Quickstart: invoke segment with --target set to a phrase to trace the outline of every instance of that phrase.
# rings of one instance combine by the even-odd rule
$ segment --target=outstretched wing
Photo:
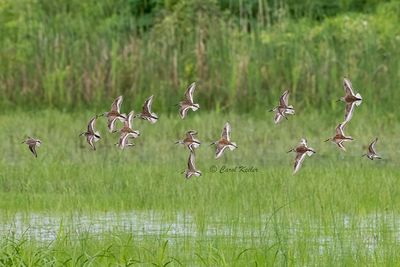
[[[29,148],[31,152],[32,152],[35,157],[37,157],[36,147],[35,144],[29,144]]]
[[[180,106],[179,113],[181,118],[183,119],[185,118],[190,107],[190,106],[185,104],[181,104]]]
[[[278,122],[282,121],[283,117],[279,112],[278,109],[275,114],[274,119],[275,124],[280,123]]]
[[[196,169],[195,166],[195,156],[194,152],[190,152],[190,154],[188,160],[188,170],[193,171],[197,170]]]
[[[378,140],[378,138],[374,138],[376,139],[370,144],[368,149],[370,153],[375,154],[376,154],[375,147],[376,144]]]
[[[227,122],[225,125],[221,135],[222,138],[228,140],[226,141],[230,141],[230,139],[231,127],[229,123]]]
[[[129,128],[132,129],[132,120],[134,115],[134,111],[131,111],[128,115],[124,122],[124,126]]]
[[[125,146],[126,145],[127,139],[129,136],[129,134],[127,133],[121,133],[118,144],[121,149],[123,149]]]
[[[88,135],[87,137],[87,141],[89,145],[94,149],[92,150],[96,150],[94,143],[95,136],[93,135]]]
[[[351,80],[349,80],[345,78],[344,77],[343,83],[346,96],[347,95],[354,95],[353,88],[352,90],[352,85],[350,81]]]
[[[190,84],[185,93],[185,98],[189,101],[190,101],[191,104],[193,104],[193,95],[195,88],[195,82],[191,83],[193,84]]]
[[[120,96],[118,97],[117,97],[114,101],[111,106],[111,110],[114,111],[118,111],[116,112],[120,113],[120,109],[122,102],[123,98],[124,97]]]
[[[89,133],[93,133],[95,132],[94,128],[95,128],[96,117],[95,117],[91,119],[88,124],[88,131]]]
[[[301,168],[302,162],[303,162],[306,155],[306,153],[297,153],[295,160],[294,166],[294,170],[293,174],[294,174]]]
[[[346,151],[346,149],[343,144],[344,144],[344,141],[341,141],[337,143],[338,147],[344,151]]]
[[[109,117],[108,120],[108,127],[110,132],[112,132],[113,131],[115,127],[115,123],[117,119],[117,117]]]
[[[153,95],[151,96],[147,99],[146,100],[143,106],[143,113],[147,114],[151,114],[151,108],[153,100]]]
[[[354,110],[356,103],[357,102],[350,102],[352,103],[347,103],[345,109],[345,121],[343,122],[347,123],[352,118]]]
[[[289,94],[289,90],[285,90],[281,97],[280,98],[280,105],[283,106],[288,106],[288,100]]]
[[[215,158],[217,159],[217,158],[221,157],[224,151],[228,146],[223,144],[219,144],[219,142],[216,147],[216,154]]]
[[[344,135],[343,129],[344,131],[344,125],[345,125],[344,123],[340,123],[336,128],[336,134]]]

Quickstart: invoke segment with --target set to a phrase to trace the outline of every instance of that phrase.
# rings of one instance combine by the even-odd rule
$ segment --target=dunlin
[[[185,93],[184,100],[179,103],[179,108],[180,106],[179,113],[180,115],[183,120],[186,116],[189,109],[190,109],[193,111],[195,111],[200,108],[199,104],[194,103],[193,99],[193,95],[195,88],[195,82],[193,82],[187,89]]]
[[[114,101],[111,106],[111,111],[101,114],[100,116],[106,116],[108,121],[108,127],[110,132],[113,132],[115,127],[115,123],[117,119],[121,121],[122,122],[126,119],[126,115],[120,113],[120,109],[123,99],[123,97],[122,96],[118,96]]]
[[[184,171],[186,179],[188,179],[192,177],[192,176],[196,176],[197,177],[202,175],[201,171],[197,170],[195,166],[195,155],[193,151],[191,151],[188,160],[188,166],[187,170]]]
[[[352,118],[355,106],[359,106],[362,102],[362,98],[360,94],[359,93],[355,94],[353,90],[351,82],[348,79],[344,78],[343,83],[344,88],[345,92],[345,96],[341,97],[338,101],[342,101],[346,103],[345,112],[345,118],[344,123],[347,123]]]
[[[29,149],[36,158],[37,156],[36,147],[39,147],[41,145],[42,141],[38,139],[30,137],[28,137],[25,141],[21,142],[24,143],[29,146],[28,147]]]
[[[182,144],[186,146],[190,151],[194,151],[194,149],[199,147],[201,143],[198,139],[195,138],[195,137],[197,134],[197,132],[193,130],[191,130],[186,133],[186,137],[182,140],[177,141],[175,144]]]
[[[87,127],[87,131],[80,134],[80,136],[84,135],[86,137],[88,144],[94,149],[92,150],[96,150],[96,148],[94,144],[94,142],[97,142],[101,137],[100,138],[100,133],[94,130],[97,117],[98,116],[94,116],[89,122]]]
[[[274,111],[275,113],[274,121],[276,124],[280,122],[282,119],[283,118],[287,119],[286,114],[294,115],[295,113],[295,111],[292,105],[288,105],[289,90],[288,92],[288,90],[284,91],[284,92],[280,98],[279,105],[270,110],[270,111]]]
[[[366,157],[370,159],[370,160],[377,159],[383,159],[376,153],[375,146],[378,140],[378,138],[374,138],[376,139],[370,144],[368,148],[368,152],[365,154],[361,156],[368,156]]]
[[[128,115],[124,122],[124,126],[123,127],[120,131],[120,136],[119,141],[117,144],[121,149],[125,149],[124,148],[129,146],[133,146],[134,144],[129,143],[128,139],[129,137],[136,138],[139,136],[140,136],[140,132],[137,130],[133,130],[132,127],[132,120],[134,116],[134,112],[132,110]]]
[[[146,120],[153,124],[153,123],[157,122],[158,118],[158,117],[155,112],[151,112],[151,108],[153,101],[153,95],[146,100],[142,108],[142,113],[135,115],[135,117],[139,117],[144,120]]]
[[[227,122],[225,125],[221,135],[221,138],[217,141],[212,143],[211,145],[216,145],[216,154],[215,158],[220,158],[226,148],[228,148],[231,150],[233,150],[237,148],[237,147],[236,143],[230,141],[231,125]]]
[[[346,136],[344,133],[344,129],[345,123],[340,123],[336,128],[336,135],[324,141],[326,142],[331,141],[336,144],[339,148],[345,151],[346,151],[344,144],[345,141],[351,141],[354,139],[350,136]]]
[[[288,151],[288,153],[291,152],[296,152],[296,156],[294,164],[294,170],[293,174],[295,174],[300,168],[304,160],[306,155],[310,156],[315,153],[316,153],[315,150],[307,145],[307,140],[303,138],[300,142],[298,146]]]

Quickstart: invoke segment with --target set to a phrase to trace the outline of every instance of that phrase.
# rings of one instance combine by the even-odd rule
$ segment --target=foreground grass
[[[338,265],[360,264],[372,262],[377,265],[394,265],[400,255],[396,246],[400,195],[399,169],[397,160],[399,141],[396,137],[400,125],[393,117],[387,116],[379,120],[364,114],[360,108],[346,130],[357,140],[347,145],[348,151],[342,152],[323,140],[332,135],[337,121],[334,117],[305,111],[278,125],[273,125],[270,112],[254,117],[248,114],[191,113],[186,121],[171,115],[160,116],[160,121],[153,125],[135,119],[134,125],[142,134],[132,149],[121,151],[114,146],[118,136],[107,132],[104,119],[100,118],[97,125],[102,135],[96,151],[91,151],[83,138],[79,139],[78,134],[84,129],[91,114],[44,111],[32,113],[11,113],[0,117],[2,148],[3,154],[0,160],[0,209],[3,223],[11,225],[8,232],[3,232],[0,260],[4,265],[25,265],[135,264],[212,265],[239,266],[250,263],[266,265]],[[178,212],[190,216],[197,233],[195,236],[177,235],[167,229],[159,233],[140,236],[117,229],[100,233],[79,231],[79,226],[67,224],[71,214],[97,214],[108,211],[121,212],[133,210],[161,214],[164,224],[171,225]],[[31,212],[60,215],[66,227],[58,226],[52,242],[44,242],[23,234],[16,235],[15,214],[31,214]],[[188,153],[184,148],[173,144],[189,129],[196,129],[203,144],[197,152],[197,167],[204,173],[201,177],[185,180],[181,172],[185,169]],[[219,137],[224,121],[230,121],[233,127],[232,138],[240,146],[236,151],[226,153],[220,161],[213,158],[214,151],[208,144]],[[306,137],[318,154],[305,160],[303,168],[296,176],[292,175],[293,154],[286,154],[287,150],[298,143],[300,137]],[[370,161],[360,157],[368,144],[376,135],[380,138],[377,148],[385,158],[381,161]],[[25,133],[42,139],[43,145],[38,150],[39,157],[35,159],[21,142]],[[257,172],[220,172],[223,166],[230,168],[241,166],[257,168]],[[14,129],[23,129],[17,135]],[[216,165],[217,173],[211,170]]]

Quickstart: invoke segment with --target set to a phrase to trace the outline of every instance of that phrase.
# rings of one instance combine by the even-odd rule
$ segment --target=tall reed
[[[328,109],[342,93],[342,77],[349,77],[365,99],[373,100],[373,109],[378,110],[384,101],[389,111],[394,111],[399,100],[399,94],[394,94],[400,81],[400,76],[398,71],[400,35],[399,27],[400,5],[397,1],[375,4],[376,8],[367,13],[351,12],[355,8],[325,7],[325,1],[310,1],[302,7],[291,1],[238,1],[244,4],[236,6],[234,1],[193,0],[179,1],[174,4],[160,3],[149,13],[136,2],[114,1],[107,0],[81,3],[77,1],[0,1],[0,102],[3,107],[20,106],[30,108],[35,106],[69,109],[88,105],[97,106],[108,105],[113,98],[121,93],[136,106],[152,93],[156,95],[155,103],[160,111],[169,111],[182,95],[185,88],[192,81],[198,81],[197,96],[202,106],[208,109],[247,112],[263,110],[266,104],[272,104],[281,91],[288,87],[294,94],[294,99],[304,107]],[[306,12],[306,7],[315,12]]]

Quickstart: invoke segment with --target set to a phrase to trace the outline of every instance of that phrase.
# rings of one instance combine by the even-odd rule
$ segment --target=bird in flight
[[[140,136],[140,132],[137,130],[133,130],[132,127],[132,120],[134,116],[134,112],[132,110],[128,115],[124,122],[124,125],[122,129],[121,127],[120,134],[119,142],[116,144],[122,149],[126,148],[124,147],[134,146],[134,144],[133,143],[129,143],[128,139],[129,137],[134,138],[136,138]]]
[[[123,98],[122,96],[118,96],[114,101],[111,106],[111,110],[100,115],[101,116],[106,116],[108,121],[108,128],[110,132],[113,132],[115,127],[115,123],[117,119],[121,121],[122,122],[126,119],[126,115],[120,113],[121,103],[122,105]]]
[[[286,114],[293,115],[295,114],[295,110],[294,110],[293,106],[288,104],[289,92],[289,90],[285,90],[281,97],[280,98],[279,105],[270,110],[270,112],[275,112],[274,120],[275,124],[279,123],[283,118],[287,119],[287,118]]]
[[[188,160],[188,165],[187,170],[184,171],[185,177],[187,179],[192,178],[190,177],[195,176],[197,177],[202,175],[201,171],[197,170],[195,166],[195,153],[192,151],[190,151],[190,154]]]
[[[346,106],[345,107],[345,118],[344,123],[346,123],[351,120],[355,107],[355,106],[359,106],[362,102],[362,98],[360,94],[359,93],[355,94],[351,83],[348,79],[344,78],[343,83],[344,88],[345,92],[345,96],[341,97],[338,101],[340,101],[345,102]]]
[[[153,102],[153,95],[146,99],[146,100],[142,108],[142,112],[134,116],[137,117],[138,117],[144,120],[146,120],[153,124],[153,123],[157,122],[158,118],[158,117],[155,113],[151,111],[151,107]]]
[[[368,152],[367,153],[362,155],[363,156],[367,156],[367,158],[371,160],[378,159],[383,159],[376,153],[375,146],[378,140],[378,138],[375,138],[369,146],[368,148]]]
[[[98,116],[94,116],[89,122],[87,127],[87,131],[80,134],[80,136],[84,135],[86,137],[88,144],[94,149],[92,150],[96,150],[96,148],[94,142],[97,142],[101,137],[100,138],[100,133],[94,130],[97,117]]]
[[[227,122],[224,127],[222,132],[221,137],[218,141],[213,142],[211,145],[216,145],[216,153],[215,157],[216,159],[222,156],[222,155],[226,148],[228,148],[231,150],[233,150],[237,148],[237,147],[236,143],[232,142],[231,141],[230,135],[231,131],[231,127],[229,123]]]
[[[199,104],[195,103],[194,104],[193,95],[194,91],[196,87],[196,85],[194,81],[192,84],[190,84],[185,93],[184,98],[179,104],[179,113],[181,118],[184,119],[186,116],[189,109],[190,109],[193,111],[195,111],[200,108]]]
[[[200,146],[201,142],[197,139],[194,137],[197,135],[197,131],[191,130],[187,132],[186,131],[186,136],[183,140],[179,140],[174,144],[182,144],[186,146],[189,150],[193,152],[195,148],[197,148]]]
[[[340,123],[336,128],[336,132],[335,136],[332,137],[325,140],[325,142],[330,141],[331,141],[337,145],[338,147],[344,151],[346,151],[345,147],[344,146],[344,142],[349,141],[353,141],[354,139],[350,136],[346,136],[344,133],[344,129],[345,123]]]
[[[307,140],[303,138],[297,147],[293,148],[286,153],[292,152],[296,152],[296,156],[294,164],[294,169],[293,174],[297,173],[301,167],[306,155],[310,156],[315,153],[316,153],[315,150],[307,145]]]
[[[24,144],[28,145],[29,150],[31,151],[33,155],[37,158],[37,154],[36,149],[38,147],[42,144],[42,141],[38,139],[27,136],[29,137],[24,141],[21,143],[26,143]]]

